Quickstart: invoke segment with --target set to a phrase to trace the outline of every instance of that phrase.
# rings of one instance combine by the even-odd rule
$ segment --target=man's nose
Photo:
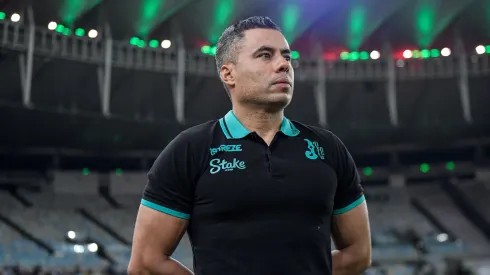
[[[279,72],[286,72],[286,73],[290,71],[291,67],[291,66],[290,62],[283,57],[280,57],[278,62],[277,64],[276,71]]]

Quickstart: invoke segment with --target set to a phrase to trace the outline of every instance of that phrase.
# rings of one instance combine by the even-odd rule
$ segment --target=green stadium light
[[[372,175],[373,173],[373,169],[370,167],[365,167],[363,170],[363,174],[368,177]]]
[[[56,32],[61,33],[64,31],[65,28],[66,27],[61,24],[58,24],[55,30]]]
[[[425,58],[429,58],[430,56],[430,51],[427,49],[423,49],[421,52],[421,57],[425,59]]]
[[[452,171],[455,169],[455,163],[452,161],[450,161],[446,163],[446,168],[447,170]]]
[[[429,164],[425,163],[422,163],[420,166],[420,171],[423,173],[428,173],[430,171],[430,167]]]
[[[360,57],[360,56],[359,52],[353,51],[355,52],[351,52],[349,55],[349,60],[351,61],[355,61],[359,59]]]
[[[421,57],[421,52],[419,50],[416,50],[412,51],[412,54],[413,58],[417,59]]]
[[[368,60],[369,58],[369,53],[365,51],[362,51],[360,54],[360,59],[363,60]]]
[[[137,37],[133,37],[131,38],[129,43],[134,46],[138,46],[139,40],[141,40]]]
[[[431,57],[434,58],[440,57],[440,51],[437,49],[432,49],[430,52]]]
[[[85,35],[85,33],[86,33],[84,29],[81,28],[77,28],[74,33],[75,35],[80,37]]]
[[[158,48],[160,43],[156,40],[152,40],[148,43],[149,47],[154,48]]]
[[[87,168],[83,168],[82,170],[82,174],[85,176],[89,175],[90,174],[90,170]]]
[[[342,52],[340,55],[340,59],[343,60],[348,60],[349,58],[349,53],[347,52]]]
[[[299,59],[300,57],[300,55],[298,51],[292,51],[291,54],[291,58],[294,59]]]
[[[217,50],[216,46],[212,46],[210,49],[210,55],[214,55],[212,56],[216,55],[216,50]]]
[[[119,176],[120,176],[124,173],[123,172],[121,168],[117,168],[116,170],[115,168],[115,174]]]
[[[204,54],[209,54],[210,52],[211,47],[208,45],[203,46],[201,48],[201,52]]]
[[[216,46],[205,45],[201,47],[201,51],[203,54],[212,55],[216,55]]]
[[[146,42],[143,40],[137,37],[132,37],[129,42],[129,44],[137,47],[144,48],[146,46]],[[158,41],[155,40],[157,45],[155,46],[158,47]]]
[[[63,35],[67,36],[71,34],[71,30],[68,28],[64,28],[62,32]]]
[[[4,20],[6,17],[6,13],[2,12],[0,12],[0,20]]]
[[[490,54],[490,45],[487,45],[485,48],[485,52],[488,54]]]

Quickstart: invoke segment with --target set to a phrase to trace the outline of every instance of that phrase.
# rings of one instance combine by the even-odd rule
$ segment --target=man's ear
[[[234,64],[230,63],[223,65],[220,70],[220,77],[223,82],[224,83],[229,86],[234,86],[235,84],[235,68]]]

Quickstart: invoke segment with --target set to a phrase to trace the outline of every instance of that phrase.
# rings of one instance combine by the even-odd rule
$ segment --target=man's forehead
[[[252,51],[262,46],[267,45],[274,48],[278,50],[289,49],[289,45],[282,33],[276,30],[270,29],[254,29],[245,31],[244,36],[243,46],[248,49]]]

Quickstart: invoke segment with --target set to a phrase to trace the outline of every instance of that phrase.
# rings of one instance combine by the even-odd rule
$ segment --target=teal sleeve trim
[[[362,196],[355,201],[345,207],[338,209],[333,210],[333,214],[336,215],[345,213],[351,210],[359,205],[366,200],[363,194]]]
[[[141,204],[145,206],[163,213],[176,217],[183,219],[189,219],[190,217],[190,215],[174,210],[168,208],[143,199],[141,200]]]

